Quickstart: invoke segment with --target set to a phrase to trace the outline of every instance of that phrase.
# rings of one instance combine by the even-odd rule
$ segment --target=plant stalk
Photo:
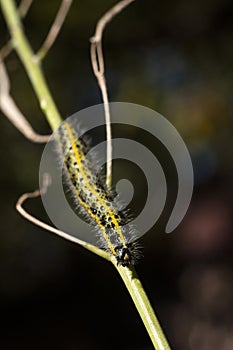
[[[0,0],[0,4],[11,35],[13,46],[17,52],[24,66],[32,84],[41,107],[53,131],[57,129],[62,120],[51,95],[39,61],[34,54],[32,49],[24,33],[19,15],[18,14],[16,6],[13,0]],[[150,338],[156,350],[169,350],[170,348],[162,329],[149,301],[141,283],[134,269],[130,267],[117,266],[114,258],[110,259],[110,255],[96,247],[89,244],[87,244],[86,248],[106,259],[112,261],[124,282],[127,289],[139,313],[146,328]]]
[[[57,129],[60,124],[62,119],[59,113],[48,88],[48,85],[44,77],[41,67],[40,63],[34,54],[32,49],[24,33],[21,21],[14,1],[10,0],[0,0],[1,7],[9,29],[11,36],[12,44],[19,56],[25,68],[40,103],[40,107],[44,113],[53,131]]]
[[[169,350],[171,349],[161,327],[152,307],[148,298],[140,281],[134,268],[132,267],[128,267],[118,266],[114,264],[118,271],[127,288],[130,295],[139,313],[147,331],[150,338],[156,350]]]

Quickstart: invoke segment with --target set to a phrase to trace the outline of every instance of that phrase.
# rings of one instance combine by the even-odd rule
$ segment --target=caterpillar
[[[105,183],[102,177],[96,173],[97,167],[93,159],[88,153],[89,147],[83,138],[79,138],[78,134],[68,122],[63,122],[58,129],[56,140],[59,146],[59,154],[63,162],[65,177],[73,198],[79,209],[89,222],[93,224],[96,229],[96,234],[99,240],[99,246],[115,257],[117,265],[128,266],[136,263],[140,255],[138,248],[137,239],[135,230],[129,223],[129,218],[127,213],[121,210],[118,202],[114,200],[114,196],[113,192],[106,189]]]

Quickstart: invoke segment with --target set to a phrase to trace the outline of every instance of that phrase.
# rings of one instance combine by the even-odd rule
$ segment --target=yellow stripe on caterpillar
[[[78,134],[66,121],[59,127],[57,140],[59,145],[59,153],[64,163],[65,174],[67,179],[68,185],[79,208],[94,225],[97,230],[100,241],[100,246],[116,257],[117,263],[126,266],[134,264],[138,256],[137,245],[134,241],[134,237],[128,232],[126,232],[125,225],[127,221],[127,216],[121,211],[113,200],[112,194],[107,192],[103,181],[96,172],[96,167],[93,160],[86,155],[88,148],[83,139],[79,138]]]

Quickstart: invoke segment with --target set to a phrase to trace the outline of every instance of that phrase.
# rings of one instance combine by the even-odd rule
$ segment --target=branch
[[[22,17],[20,18],[24,18],[28,12],[29,9],[33,1],[34,0],[22,0],[18,8],[19,14]]]
[[[54,21],[47,36],[45,40],[35,57],[40,61],[44,58],[54,43],[60,31],[66,17],[71,5],[73,0],[63,0],[58,11]]]
[[[27,199],[30,199],[40,197],[42,193],[43,194],[46,193],[51,180],[49,174],[44,174],[43,181],[42,189],[40,191],[39,189],[29,193],[26,193],[20,196],[16,204],[16,208],[19,213],[26,219],[36,225],[65,239],[74,243],[78,244],[82,246],[103,258],[110,260],[110,256],[107,252],[92,245],[73,236],[69,234],[59,230],[47,224],[36,218],[27,212],[23,207],[23,205]]]
[[[119,266],[115,265],[129,293],[130,294],[135,305],[147,330],[149,336],[156,350],[171,350],[169,345],[158,320],[151,305],[149,300],[141,283],[134,268],[132,267],[127,267]]]
[[[108,95],[105,77],[104,60],[102,48],[102,40],[103,32],[107,24],[119,13],[126,7],[136,0],[123,0],[118,3],[103,15],[97,23],[96,30],[94,36],[90,38],[91,45],[90,49],[91,59],[93,70],[98,82],[101,92],[104,105],[105,114],[106,130],[107,148],[106,159],[107,163],[106,184],[108,188],[111,188],[112,166],[112,162],[111,125],[109,103]]]
[[[41,227],[66,239],[81,245],[96,254],[112,262],[122,278],[133,300],[147,330],[152,342],[157,350],[169,350],[170,348],[164,335],[143,288],[133,268],[129,267],[117,266],[115,258],[110,256],[107,252],[56,229],[42,222],[31,215],[23,208],[24,202],[30,198],[36,198],[46,191],[49,184],[48,178],[45,178],[41,191],[38,190],[31,193],[27,193],[21,196],[16,205],[17,210],[28,220]],[[23,32],[21,22],[15,5],[13,0],[0,0],[4,16],[10,31],[13,45],[22,61],[28,74],[40,103],[41,108],[44,112],[53,130],[57,128],[61,122],[61,118],[53,101],[48,88],[38,60],[35,60],[35,56]],[[102,39],[103,31],[106,25],[113,17],[134,0],[125,0],[120,2],[104,15],[97,24],[95,36],[91,40],[91,56],[93,69],[98,81],[101,90],[105,108],[106,128],[108,145],[107,152],[107,179],[109,185],[111,182],[111,158],[112,149],[109,145],[111,141],[110,116],[107,89],[104,74],[104,62],[102,50]],[[3,84],[3,91],[7,91],[9,83],[6,78]]]
[[[28,139],[33,142],[42,143],[46,143],[51,135],[41,135],[35,132],[29,123],[19,109],[15,103],[13,99],[10,94],[10,83],[9,79],[4,62],[2,61],[0,56],[0,108],[5,115],[20,132]]]
[[[45,135],[45,136],[37,134],[33,129],[19,109],[10,94],[10,82],[5,65],[2,61],[13,49],[12,42],[13,41],[9,41],[0,51],[0,107],[2,111],[18,130],[27,138],[31,141],[36,142],[43,143],[48,141],[50,135]],[[71,5],[72,0],[63,0],[59,9],[56,17],[52,26],[44,43],[39,51],[37,55],[37,59],[42,59],[46,55],[53,44],[60,30],[62,25]],[[22,19],[25,17],[31,5],[33,0],[22,0],[18,8],[18,12]]]
[[[18,8],[18,11],[21,18],[24,18],[28,12],[33,1],[34,0],[22,0]],[[9,41],[0,49],[0,56],[3,61],[11,52],[13,48],[12,43],[13,42]]]
[[[27,212],[23,207],[23,205],[27,199],[37,198],[46,192],[51,180],[48,174],[44,174],[42,188],[33,192],[23,194],[18,200],[16,206],[17,211],[25,218],[34,224],[63,238],[72,242],[80,245],[101,257],[111,261],[117,270],[125,284],[139,313],[146,328],[153,344],[157,350],[171,350],[165,336],[160,325],[142,285],[133,267],[125,267],[117,265],[114,256],[113,258],[105,251],[99,248],[55,228],[39,220]]]
[[[39,62],[34,59],[34,54],[26,37],[23,32],[21,20],[17,12],[17,9],[14,2],[11,0],[0,0],[1,7],[8,26],[11,34],[12,43],[20,58],[26,70],[32,84],[35,92],[40,104],[40,106],[46,117],[50,125],[53,130],[57,129],[61,122],[61,117],[53,100],[49,90],[40,65]]]

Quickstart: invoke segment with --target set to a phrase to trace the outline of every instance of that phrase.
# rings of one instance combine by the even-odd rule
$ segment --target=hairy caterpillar
[[[129,224],[125,226],[129,222],[126,212],[120,210],[120,206],[114,199],[112,192],[107,191],[103,179],[96,173],[96,167],[92,158],[87,155],[88,148],[84,140],[78,137],[78,133],[66,122],[63,122],[59,128],[57,134],[57,139],[59,146],[59,153],[64,163],[65,176],[74,199],[81,211],[85,216],[97,229],[97,234],[101,248],[106,250],[115,257],[117,264],[124,266],[134,265],[137,260],[139,253],[137,248],[136,237],[134,230]]]

